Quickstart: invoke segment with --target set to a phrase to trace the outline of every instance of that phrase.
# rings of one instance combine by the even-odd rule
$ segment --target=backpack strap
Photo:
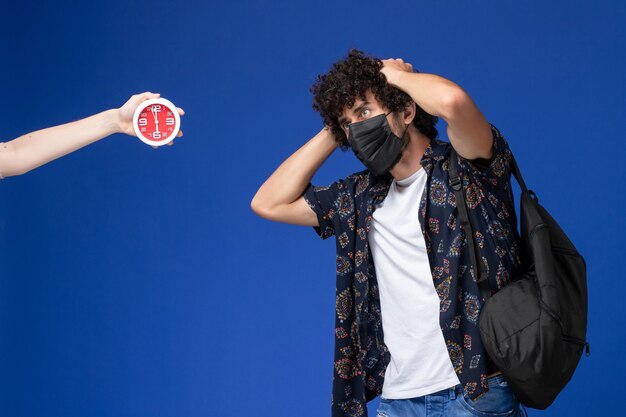
[[[482,296],[485,301],[491,296],[491,291],[488,284],[487,273],[483,264],[479,257],[474,240],[474,232],[469,217],[462,185],[462,182],[460,178],[456,151],[451,147],[450,155],[448,159],[449,163],[449,180],[451,188],[454,190],[461,225],[465,233],[466,241],[468,245],[474,273],[478,278],[477,283]],[[518,181],[522,181],[520,173]]]
[[[535,194],[532,190],[528,190],[526,185],[519,170],[518,166],[515,159],[513,155],[511,153],[511,171],[516,180],[520,186],[522,193],[526,192],[527,193],[531,194],[532,196],[536,198]]]

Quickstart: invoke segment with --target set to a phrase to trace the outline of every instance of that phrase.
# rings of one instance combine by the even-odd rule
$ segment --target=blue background
[[[5,178],[0,185],[0,416],[329,416],[333,357],[335,243],[318,239],[311,228],[273,223],[256,217],[248,207],[253,194],[274,169],[321,128],[320,118],[311,108],[310,84],[353,46],[382,58],[401,57],[422,71],[444,76],[464,86],[489,120],[507,137],[528,183],[575,243],[588,262],[590,357],[583,357],[573,379],[550,409],[530,415],[619,415],[624,374],[624,202],[624,116],[626,109],[624,74],[626,5],[622,2],[535,1],[361,2],[184,2],[99,0],[68,2],[3,1],[0,17],[0,141],[10,140],[30,131],[78,119],[123,104],[131,94],[149,90],[161,93],[188,112],[182,119],[185,136],[171,148],[154,150],[134,138],[118,134],[20,177]],[[313,182],[322,186],[363,168],[350,152],[336,151],[317,173]]]

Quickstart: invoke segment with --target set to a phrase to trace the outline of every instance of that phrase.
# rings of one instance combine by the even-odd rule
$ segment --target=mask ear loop
[[[407,124],[404,131],[402,135],[402,137],[403,139],[407,131],[409,126],[411,125],[409,124],[411,123]]]
[[[403,133],[401,137],[398,138],[402,141],[404,141],[404,137],[407,131],[409,126],[410,126],[410,122],[409,124],[407,124]],[[391,111],[384,116],[387,116],[393,112]]]

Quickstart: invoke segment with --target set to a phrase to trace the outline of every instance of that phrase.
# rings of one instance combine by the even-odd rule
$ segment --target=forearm
[[[118,109],[112,109],[97,114],[90,117],[73,122],[28,133],[5,144],[3,149],[0,153],[0,166],[4,176],[20,175],[110,135],[120,131]]]
[[[440,117],[448,122],[452,115],[455,103],[459,95],[464,92],[461,87],[455,83],[443,77],[433,74],[408,72],[404,71],[390,71],[385,74],[390,84],[407,93],[416,103],[420,107],[428,113],[434,116]]]
[[[460,156],[469,160],[480,159],[490,159],[492,155],[493,138],[491,128],[487,120],[468,94],[459,86],[453,82],[444,78],[433,74],[413,73],[411,65],[398,60],[386,60],[382,70],[390,84],[406,92],[423,109],[428,113],[442,118],[447,124],[447,132],[450,142]]]
[[[252,201],[252,206],[261,210],[289,204],[293,202],[300,197],[311,180],[314,174],[338,146],[330,130],[323,129],[280,165],[258,190]]]

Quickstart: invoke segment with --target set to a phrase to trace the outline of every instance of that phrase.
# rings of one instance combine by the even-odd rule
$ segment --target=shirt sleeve
[[[512,154],[507,142],[498,129],[494,126],[490,124],[493,136],[492,155],[491,159],[482,159],[468,160],[459,156],[460,169],[465,170],[468,174],[492,187],[498,188],[505,185],[509,182],[512,166]]]
[[[315,186],[310,183],[305,190],[303,196],[308,205],[317,215],[319,226],[314,226],[315,231],[323,240],[335,235],[336,205],[341,193],[342,186],[341,182],[335,182],[328,186]]]

